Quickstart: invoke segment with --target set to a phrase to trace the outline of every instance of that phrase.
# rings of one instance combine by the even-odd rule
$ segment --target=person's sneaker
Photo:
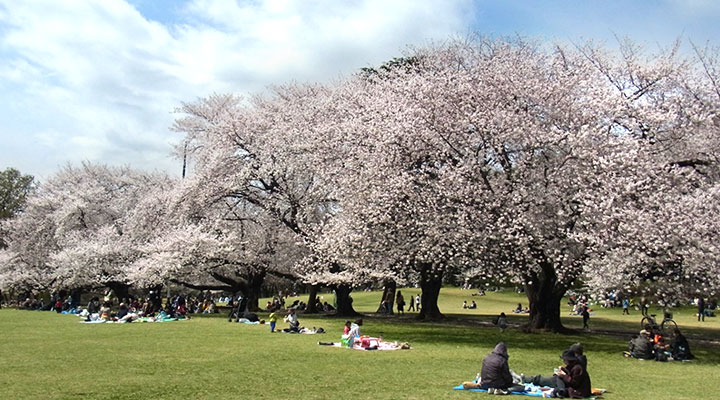
[[[488,388],[487,391],[487,393],[491,395],[495,393],[495,389],[493,388]]]
[[[497,388],[496,388],[494,392],[495,395],[507,395],[509,391]]]

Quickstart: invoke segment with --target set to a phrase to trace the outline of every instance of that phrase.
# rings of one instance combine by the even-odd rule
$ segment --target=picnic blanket
[[[184,318],[172,318],[168,317],[164,318],[144,317],[139,317],[131,322],[163,322],[182,321],[189,320]],[[93,320],[81,320],[80,323],[92,324],[105,323],[129,323],[132,321],[117,321],[98,319]]]
[[[510,394],[521,395],[533,397],[538,397],[545,398],[550,397],[551,392],[553,388],[547,387],[539,386],[529,383],[525,385],[525,391],[521,392],[514,391],[509,393]],[[467,388],[462,384],[453,387],[454,390],[465,390],[477,392],[487,392],[487,389],[471,388]],[[593,388],[592,391],[595,396],[587,397],[587,399],[596,399],[596,397],[607,391],[604,389],[599,389]]]
[[[349,349],[367,351],[377,350],[384,351],[407,349],[412,348],[406,343],[390,342],[380,341],[377,346],[364,347],[360,346],[362,345],[356,344],[350,347],[342,343],[338,342],[328,343],[318,342],[319,345],[329,346],[332,347]]]

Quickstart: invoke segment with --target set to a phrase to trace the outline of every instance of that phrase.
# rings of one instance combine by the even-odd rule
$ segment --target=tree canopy
[[[183,155],[192,158],[193,172],[179,182],[129,171],[64,170],[28,203],[38,218],[20,218],[17,232],[33,232],[45,239],[24,243],[20,233],[11,243],[12,260],[25,260],[26,275],[36,266],[64,265],[61,283],[69,284],[71,276],[101,276],[106,283],[118,272],[125,283],[155,285],[170,281],[194,288],[223,288],[256,299],[266,276],[276,276],[334,288],[342,313],[353,313],[349,297],[352,288],[371,281],[420,284],[423,293],[422,318],[442,318],[436,298],[449,274],[523,286],[530,302],[530,328],[560,331],[560,300],[568,289],[582,281],[598,294],[609,290],[653,294],[669,302],[687,295],[715,293],[719,285],[720,252],[714,242],[719,231],[720,81],[717,49],[696,49],[693,56],[684,55],[675,47],[651,54],[627,41],[615,52],[591,44],[560,46],[521,38],[493,39],[479,37],[426,46],[385,64],[328,84],[289,84],[272,87],[269,94],[252,96],[214,95],[182,106],[174,129],[183,135]],[[122,263],[108,256],[110,244],[123,243]],[[84,195],[49,196],[52,192],[65,193],[71,186]],[[89,175],[103,178],[84,185],[79,177]],[[83,269],[81,275],[70,273],[68,265]]]

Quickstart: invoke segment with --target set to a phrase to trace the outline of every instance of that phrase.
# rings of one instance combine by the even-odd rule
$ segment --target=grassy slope
[[[547,373],[560,363],[558,356],[561,350],[577,340],[585,344],[594,386],[609,388],[606,399],[712,399],[716,391],[707,381],[717,373],[720,356],[720,347],[695,345],[693,349],[700,359],[693,363],[655,363],[623,358],[620,354],[631,332],[639,328],[638,313],[623,317],[618,309],[597,311],[591,319],[591,328],[627,331],[626,336],[586,333],[576,335],[524,334],[512,329],[502,333],[495,327],[473,323],[486,322],[501,311],[507,311],[524,298],[513,293],[491,293],[483,297],[470,297],[468,291],[443,289],[439,307],[451,318],[440,324],[418,323],[411,316],[366,318],[364,333],[412,343],[413,351],[363,352],[317,346],[316,342],[338,340],[343,321],[335,318],[300,316],[303,326],[322,326],[330,333],[323,335],[268,334],[268,327],[227,323],[223,316],[195,318],[189,321],[160,324],[79,324],[76,317],[45,312],[0,310],[0,356],[3,362],[0,368],[0,399],[68,399],[72,398],[135,399],[142,398],[165,399],[301,398],[305,399],[350,398],[398,399],[475,398],[481,394],[450,390],[453,385],[473,378],[480,368],[482,359],[500,339],[509,346],[511,369],[528,374]],[[720,339],[720,320],[708,319],[700,330],[690,308],[675,314],[680,324],[689,334]],[[372,313],[378,305],[379,293],[354,293],[356,310]],[[463,299],[478,301],[479,310],[461,310]],[[580,318],[567,316],[565,325],[580,327]],[[511,315],[511,322],[521,322],[525,317]],[[403,290],[406,296],[417,290]]]

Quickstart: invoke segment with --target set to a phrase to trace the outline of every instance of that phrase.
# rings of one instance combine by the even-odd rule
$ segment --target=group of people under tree
[[[628,344],[628,350],[624,356],[647,360],[665,361],[676,360],[682,361],[687,360],[691,360],[695,357],[690,350],[689,342],[677,327],[673,330],[671,338],[667,338],[662,331],[654,331],[647,325],[639,334],[631,339]]]
[[[416,296],[410,295],[408,302],[406,303],[404,296],[399,289],[395,295],[395,302],[398,314],[405,314],[405,305],[408,305],[407,312],[414,311],[420,312],[421,308],[421,294],[418,293]],[[393,292],[389,291],[381,300],[381,303],[378,311],[383,314],[392,314]]]

